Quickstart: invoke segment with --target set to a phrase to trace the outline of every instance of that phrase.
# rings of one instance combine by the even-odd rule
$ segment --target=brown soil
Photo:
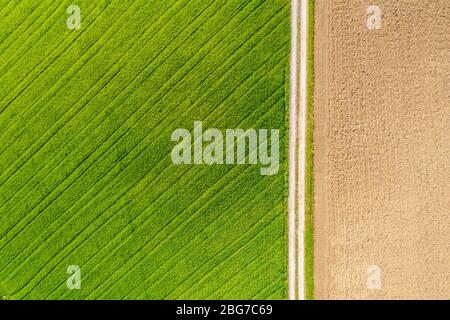
[[[450,299],[450,1],[443,0],[316,0],[316,19],[315,164],[315,297],[321,299]],[[383,12],[382,30],[368,30],[366,11],[370,4],[377,4]],[[381,289],[367,289],[367,268],[376,264],[381,270]]]

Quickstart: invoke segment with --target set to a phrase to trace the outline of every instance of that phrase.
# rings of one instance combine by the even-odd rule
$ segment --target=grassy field
[[[75,1],[81,9],[81,30],[68,30],[66,9],[73,1],[12,1],[0,0],[0,204],[0,297],[7,299],[130,299],[227,298],[284,299],[287,295],[286,141],[286,75],[288,71],[290,1],[255,0],[195,0]],[[177,128],[193,128],[193,121],[203,121],[204,127],[229,128],[275,128],[280,130],[280,172],[275,176],[262,176],[255,165],[174,165],[171,161],[171,132]],[[82,273],[82,290],[67,290],[68,265],[79,265]]]
[[[314,111],[313,107],[314,99],[314,24],[315,0],[309,0],[309,13],[308,58],[308,77],[307,92],[308,98],[306,148],[305,191],[305,250],[305,281],[306,299],[310,300],[314,300],[314,234],[313,214],[314,208],[314,176],[313,172],[314,150],[313,138],[314,128]]]

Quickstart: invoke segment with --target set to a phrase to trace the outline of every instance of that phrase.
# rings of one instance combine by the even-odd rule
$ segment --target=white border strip
[[[291,41],[290,74],[289,119],[289,181],[288,204],[288,295],[289,300],[305,300],[304,271],[304,247],[305,191],[306,138],[307,92],[308,34],[308,0],[291,0]],[[299,14],[301,25],[298,20]]]

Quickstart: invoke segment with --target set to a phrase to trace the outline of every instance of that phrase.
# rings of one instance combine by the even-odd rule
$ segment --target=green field
[[[305,298],[308,300],[314,300],[314,220],[313,216],[314,212],[314,172],[313,168],[314,158],[314,101],[314,42],[315,0],[309,0],[309,13],[308,58],[308,74],[307,93],[308,99],[307,112],[306,145],[306,157],[305,180],[305,235],[304,239],[305,245],[305,289],[306,293]]]
[[[290,2],[283,0],[166,0],[36,1],[0,0],[0,195],[0,298],[12,299],[285,299],[287,295],[287,187],[286,138],[290,27]],[[255,165],[174,165],[169,157],[172,149],[171,132],[177,128],[192,129],[194,121],[202,121],[205,127],[225,129],[242,128],[272,128],[280,130],[280,169],[277,175],[262,176]],[[82,273],[82,290],[67,290],[68,265],[79,265]],[[81,8],[81,30],[68,30],[66,8],[73,3]]]

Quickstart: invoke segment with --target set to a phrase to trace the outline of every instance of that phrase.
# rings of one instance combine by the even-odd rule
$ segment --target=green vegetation
[[[309,0],[309,34],[308,38],[309,42],[308,46],[309,50],[308,54],[309,58],[308,65],[308,84],[307,88],[308,102],[307,133],[306,146],[305,197],[305,221],[305,279],[306,299],[313,300],[314,298],[314,275],[313,271],[314,257],[313,219],[314,197],[314,175],[313,168],[314,148],[313,143],[314,121],[314,109],[313,111],[314,93],[314,10],[315,0]]]
[[[200,299],[284,299],[287,295],[286,197],[285,76],[288,69],[290,6],[289,1],[251,0],[138,0],[127,2],[118,0],[76,1],[81,10],[81,30],[68,30],[66,9],[73,1],[13,1],[0,8],[0,149],[0,295],[13,299],[177,299],[181,298]],[[178,128],[192,128],[195,120],[202,121],[206,128],[272,128],[280,130],[280,170],[278,175],[261,177],[258,166],[240,165],[173,165],[170,159],[172,131]],[[67,290],[68,265],[81,266],[82,290]]]

